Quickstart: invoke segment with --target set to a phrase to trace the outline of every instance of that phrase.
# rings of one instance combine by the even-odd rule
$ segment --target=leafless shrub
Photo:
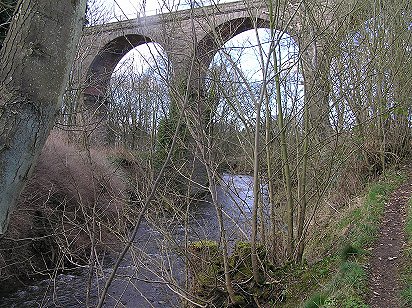
[[[49,138],[31,178],[19,199],[17,209],[11,217],[9,230],[0,243],[0,271],[3,282],[19,279],[25,280],[40,273],[47,274],[56,270],[88,263],[88,257],[91,252],[97,254],[107,250],[115,250],[116,244],[126,229],[120,217],[125,209],[125,201],[124,197],[125,185],[118,172],[107,160],[101,151],[93,150],[86,153],[78,151],[74,146],[66,144],[56,133]]]

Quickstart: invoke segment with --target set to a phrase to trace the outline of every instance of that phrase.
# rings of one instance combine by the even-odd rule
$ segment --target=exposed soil
[[[401,286],[399,282],[399,269],[401,265],[401,259],[402,249],[405,244],[405,224],[407,203],[412,194],[412,177],[410,174],[409,180],[396,190],[391,196],[389,201],[385,206],[385,210],[379,232],[379,237],[373,248],[372,255],[370,260],[369,283],[369,303],[371,308],[397,308],[401,307],[399,296]]]

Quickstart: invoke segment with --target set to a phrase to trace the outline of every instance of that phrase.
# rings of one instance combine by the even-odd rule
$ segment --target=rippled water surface
[[[143,223],[133,248],[123,262],[116,279],[109,290],[105,307],[180,307],[180,299],[171,289],[179,290],[179,286],[184,288],[184,256],[178,248],[182,246],[185,230],[183,226],[171,220],[168,236],[147,222]],[[88,268],[74,270],[69,274],[59,274],[53,279],[46,279],[0,299],[0,307],[85,307],[87,284],[89,275]],[[234,240],[245,239],[249,233],[249,219],[253,202],[253,178],[249,176],[223,174],[221,184],[218,188],[218,198],[225,214],[225,224],[229,241],[229,246],[233,246]],[[197,240],[205,238],[219,240],[219,230],[214,206],[207,201],[196,206],[191,212],[191,219],[189,223],[189,235],[191,240]],[[103,272],[93,273],[92,286],[89,299],[89,305],[95,306],[98,292],[105,281],[100,277],[109,275],[113,262],[102,261]]]

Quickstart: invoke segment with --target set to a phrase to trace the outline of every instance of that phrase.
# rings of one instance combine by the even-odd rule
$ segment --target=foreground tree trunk
[[[63,96],[80,35],[86,6],[86,0],[37,0],[33,1],[19,0],[15,16],[0,52],[0,235],[6,231],[9,216],[17,199],[27,180],[52,126]]]

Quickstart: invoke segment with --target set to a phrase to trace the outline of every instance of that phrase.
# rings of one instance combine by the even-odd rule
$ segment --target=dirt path
[[[412,181],[410,176],[408,181],[404,184],[392,194],[389,201],[385,206],[385,210],[379,233],[379,237],[374,245],[370,262],[369,281],[369,303],[371,308],[400,308],[399,295],[400,288],[399,279],[399,272],[401,252],[402,248],[405,243],[405,231],[406,205],[412,194]]]

